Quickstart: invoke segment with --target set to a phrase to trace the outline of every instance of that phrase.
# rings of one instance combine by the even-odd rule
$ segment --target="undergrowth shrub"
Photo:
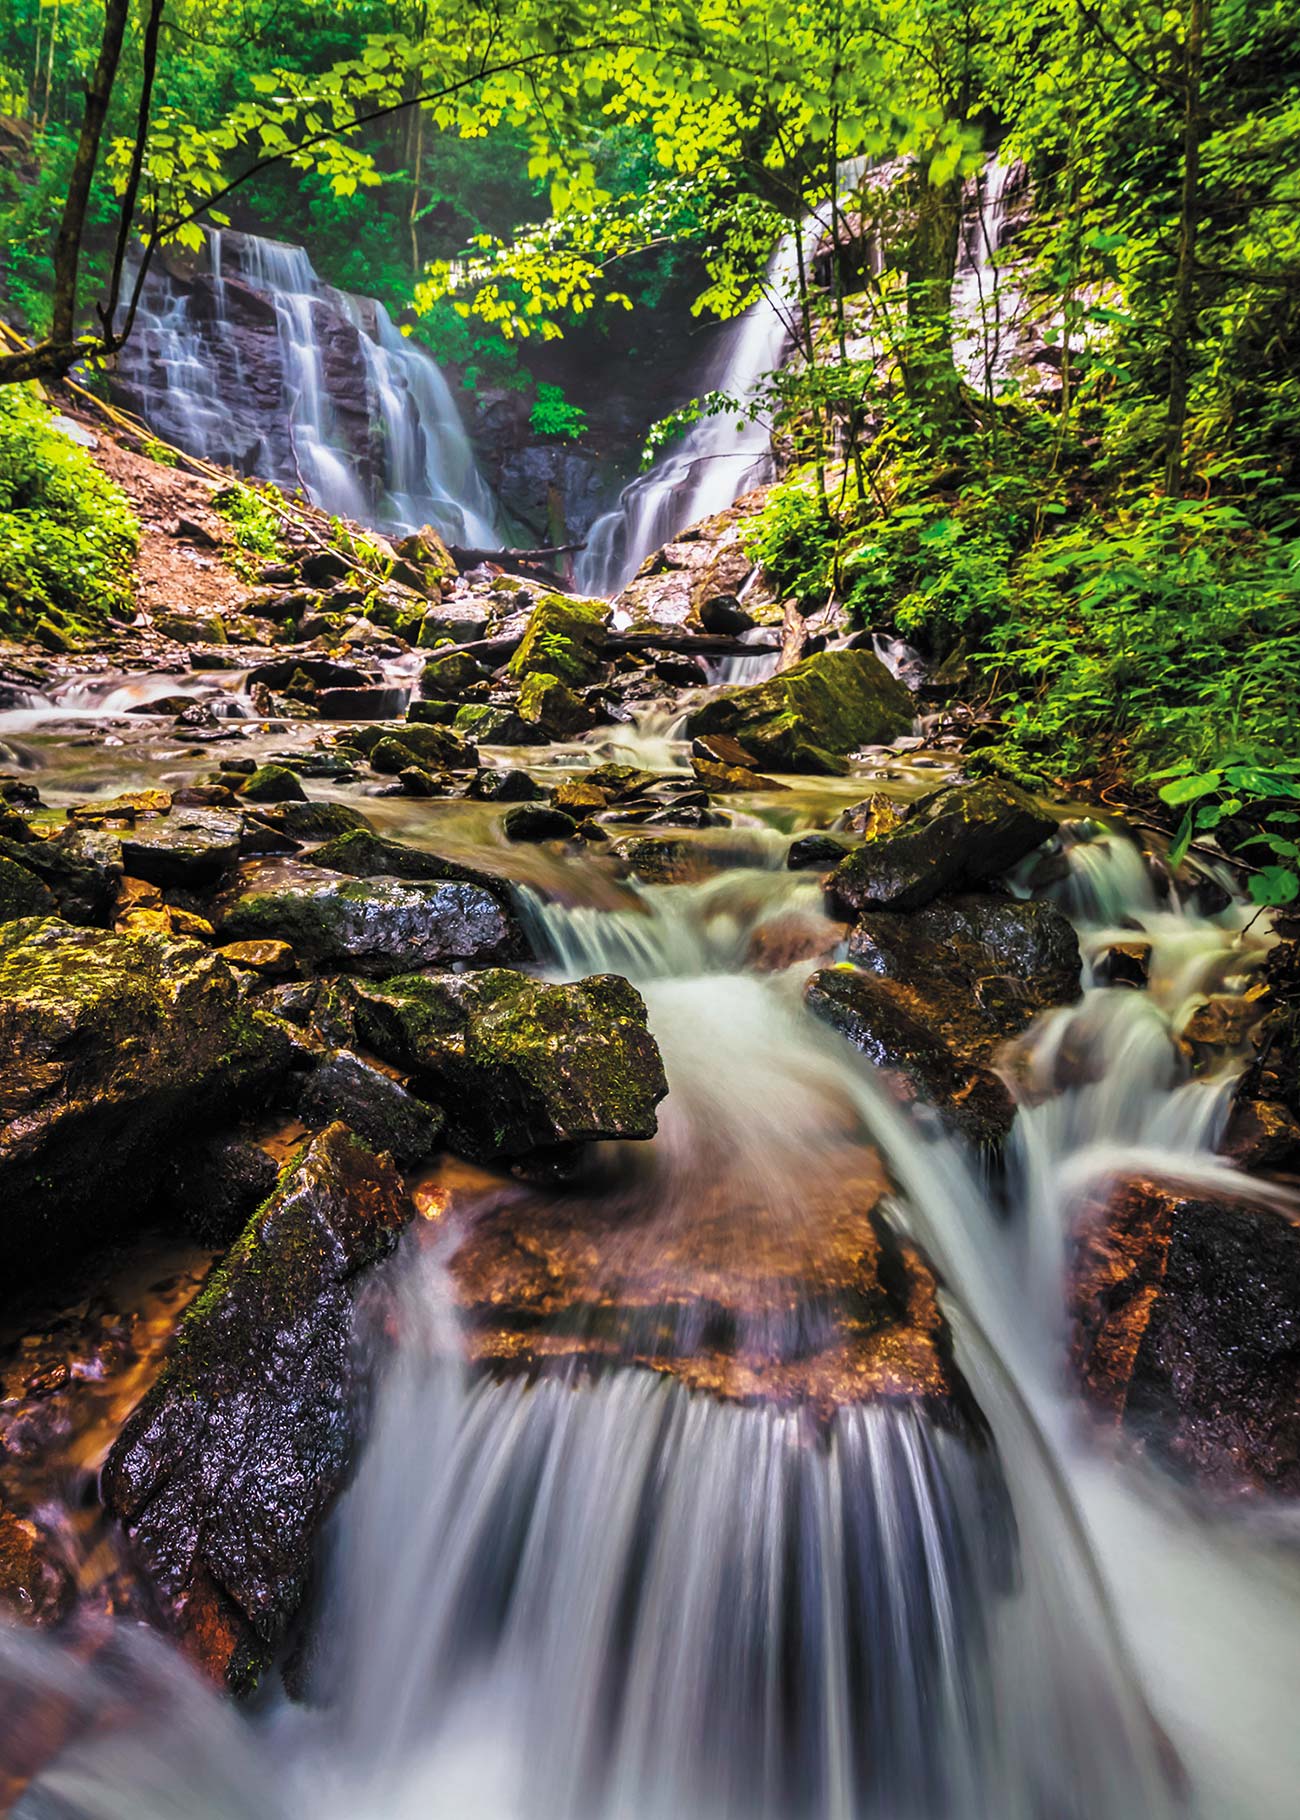
[[[33,389],[14,385],[0,389],[0,629],[13,636],[34,630],[41,621],[70,638],[102,622],[108,614],[128,611],[131,600],[131,562],[138,546],[139,526],[124,493],[97,467],[90,454],[54,427],[53,414]]]

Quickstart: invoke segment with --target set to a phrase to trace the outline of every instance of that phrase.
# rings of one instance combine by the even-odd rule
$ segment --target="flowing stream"
[[[765,939],[795,923],[834,950],[815,876],[784,868],[789,839],[862,793],[861,776],[737,804],[734,828],[709,833],[715,870],[700,882],[610,891],[590,856],[517,855],[519,904],[545,971],[557,979],[618,970],[643,991],[671,1085],[651,1145],[605,1145],[575,1214],[616,1233],[608,1263],[620,1288],[663,1281],[649,1314],[673,1358],[707,1347],[708,1285],[742,1279],[756,1288],[737,1316],[734,1356],[770,1372],[837,1344],[837,1311],[812,1276],[841,1206],[886,1172],[888,1220],[935,1263],[975,1421],[952,1423],[917,1400],[849,1402],[824,1418],[788,1399],[731,1400],[639,1366],[498,1379],[472,1367],[447,1268],[454,1245],[503,1199],[551,1218],[562,1192],[491,1177],[440,1222],[419,1222],[378,1284],[364,1331],[380,1381],[370,1441],[332,1526],[303,1700],[232,1710],[150,1633],[124,1627],[89,1666],[39,1638],[3,1639],[0,1685],[6,1703],[56,1695],[73,1740],[19,1800],[23,1820],[425,1820],[1284,1820],[1295,1792],[1293,1635],[1300,1599],[1294,1554],[1141,1469],[1098,1454],[1062,1387],[1064,1233],[1077,1196],[1135,1161],[1215,1185],[1228,1173],[1213,1155],[1235,1069],[1193,1079],[1175,1040],[1200,992],[1245,990],[1268,936],[1239,904],[1211,917],[1155,892],[1143,858],[1122,832],[1070,825],[1058,897],[1078,926],[1087,969],[1082,999],[1039,1018],[1020,1041],[1012,1077],[1022,1098],[1001,1186],[925,1109],[900,1109],[874,1070],[802,1007],[809,960],[758,966]],[[30,716],[9,730],[44,772],[47,800],[153,772],[180,776],[195,759],[148,750],[146,731],[90,756],[32,734]],[[502,861],[494,820],[484,806],[359,799],[393,833]],[[1104,987],[1096,966],[1109,940],[1137,931],[1152,942],[1148,990]],[[893,764],[883,786],[910,795],[929,774]],[[565,754],[527,753],[533,768],[597,757],[598,742]]]

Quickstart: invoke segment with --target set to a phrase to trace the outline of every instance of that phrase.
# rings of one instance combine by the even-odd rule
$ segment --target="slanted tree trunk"
[[[937,186],[920,174],[916,180],[914,225],[906,253],[906,322],[901,367],[907,397],[931,446],[940,447],[960,425],[963,409],[963,386],[954,362],[951,299],[959,252],[964,184],[958,173]]]
[[[1205,35],[1208,27],[1210,0],[1191,0],[1182,63],[1183,116],[1178,257],[1169,327],[1169,375],[1165,427],[1165,496],[1172,498],[1182,497],[1184,487],[1184,452],[1192,350],[1197,311],[1197,237],[1201,207],[1200,184],[1200,159],[1203,124],[1202,76]]]

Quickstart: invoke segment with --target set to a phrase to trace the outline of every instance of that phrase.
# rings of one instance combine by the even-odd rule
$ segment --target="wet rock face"
[[[1000,781],[945,788],[918,804],[903,827],[870,840],[843,860],[832,876],[830,891],[841,906],[851,909],[915,910],[948,893],[969,889],[1000,875],[1057,831],[1057,822],[1039,809],[1024,791]]]
[[[0,855],[24,867],[46,885],[57,903],[59,914],[70,922],[81,925],[107,922],[124,872],[117,838],[105,831],[72,826],[47,839],[18,842],[0,838]]]
[[[57,904],[52,892],[31,870],[11,859],[0,857],[0,923],[32,916],[49,916],[57,913]]]
[[[121,853],[126,874],[163,887],[175,885],[198,887],[214,883],[238,860],[243,832],[243,816],[236,811],[197,807],[174,807],[164,816],[145,816],[121,836]]]
[[[354,1306],[367,1269],[391,1250],[411,1208],[392,1166],[376,1158],[341,1124],[333,1124],[302,1149],[185,1316],[170,1360],[117,1439],[104,1470],[105,1501],[122,1522],[133,1553],[184,1645],[208,1673],[236,1691],[248,1691],[274,1657],[303,1598],[321,1523],[343,1484],[358,1445],[358,1387],[353,1340]]]
[[[1086,1396],[1095,1409],[1162,1464],[1209,1489],[1234,1496],[1300,1493],[1300,1220],[1294,1211],[1241,1198],[1214,1198],[1148,1178],[1120,1180],[1083,1209],[1075,1224],[1070,1265],[1071,1360]]]
[[[177,1132],[193,1137],[217,1118],[264,1093],[287,1060],[287,1040],[277,1023],[246,1007],[230,966],[195,942],[160,935],[108,934],[49,920],[27,919],[0,926],[0,1045],[6,1058],[0,1085],[0,1261],[13,1285],[41,1276],[147,1211],[148,1195]]]
[[[299,959],[321,970],[339,968],[377,977],[457,960],[494,961],[515,952],[516,930],[498,900],[479,885],[457,881],[421,882],[390,877],[342,878],[323,875],[319,868],[267,860],[245,866],[237,894],[228,901],[220,920],[220,935],[225,943],[267,939],[287,941]]]
[[[416,1097],[397,1081],[346,1049],[331,1050],[307,1077],[298,1096],[298,1114],[309,1126],[341,1120],[374,1150],[389,1153],[400,1166],[409,1167],[427,1159],[437,1148],[446,1117],[441,1110]]]
[[[357,990],[356,1024],[363,1043],[382,1059],[412,1073],[423,1090],[448,1109],[451,1145],[471,1156],[512,1158],[604,1138],[649,1139],[657,1129],[655,1107],[668,1091],[658,1047],[647,1029],[645,1005],[634,988],[621,978],[601,974],[569,985],[551,985],[502,968],[466,975],[412,976]]]
[[[873,654],[863,651],[829,651],[810,657],[764,682],[732,690],[703,704],[690,715],[687,726],[691,735],[724,734],[736,739],[764,768],[788,772],[836,773],[847,770],[845,755],[863,746],[885,743],[911,732],[915,709],[910,692],[890,674]]]
[[[740,1203],[703,1177],[689,1205],[662,1213],[644,1187],[594,1198],[537,1197],[526,1189],[488,1178],[458,1184],[445,1166],[433,1195],[459,1213],[466,1236],[449,1263],[472,1357],[499,1370],[537,1372],[621,1366],[648,1368],[724,1401],[790,1403],[824,1420],[842,1406],[883,1402],[918,1402],[939,1421],[960,1424],[974,1413],[954,1364],[932,1270],[878,1215],[889,1182],[870,1152],[831,1150],[820,1163],[811,1162],[797,1197],[785,1181],[768,1197],[754,1184]]]
[[[847,950],[856,967],[825,969],[809,982],[806,999],[811,1009],[841,1031],[876,1066],[901,1076],[921,1099],[935,1106],[946,1124],[983,1148],[997,1148],[1011,1126],[1015,1102],[993,1067],[999,1046],[1022,1031],[1038,1012],[1079,997],[1081,962],[1077,938],[1069,921],[1051,904],[972,895],[941,902],[908,914],[878,911],[864,913],[850,934]]]

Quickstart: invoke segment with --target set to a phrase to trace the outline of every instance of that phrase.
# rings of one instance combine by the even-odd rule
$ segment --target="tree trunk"
[[[1165,430],[1165,496],[1172,498],[1182,497],[1184,484],[1184,449],[1189,390],[1192,342],[1196,323],[1196,255],[1200,208],[1200,154],[1203,125],[1202,82],[1204,39],[1208,24],[1209,0],[1190,0],[1186,41],[1183,53],[1183,89],[1182,174],[1179,215],[1179,249],[1169,330],[1169,376]]]
[[[906,323],[901,365],[907,398],[919,417],[925,439],[936,448],[949,438],[961,422],[964,389],[953,359],[951,298],[960,244],[963,189],[961,175],[955,174],[941,185],[930,184],[923,175],[917,178],[914,227],[907,250]]]
[[[78,265],[90,195],[130,10],[129,0],[106,0],[104,27],[97,64],[86,93],[85,110],[54,254],[54,291],[50,340],[57,344],[73,341],[77,302]]]

